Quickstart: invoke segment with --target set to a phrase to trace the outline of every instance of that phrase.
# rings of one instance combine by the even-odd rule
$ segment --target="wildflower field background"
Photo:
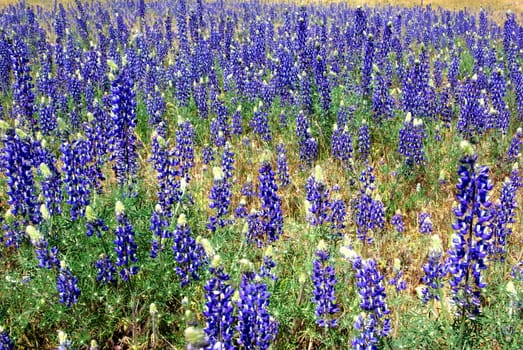
[[[63,1],[0,2],[0,349],[523,349],[523,226],[520,164],[523,141],[523,5],[504,0],[494,3],[435,1],[430,3],[373,1],[364,3],[171,0]]]

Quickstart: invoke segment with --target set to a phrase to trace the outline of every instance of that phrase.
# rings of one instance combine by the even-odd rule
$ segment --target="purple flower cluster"
[[[320,226],[328,220],[328,214],[330,207],[329,194],[329,190],[324,182],[322,169],[318,166],[316,166],[314,175],[309,177],[306,184],[306,198],[308,205],[307,220],[311,226]]]
[[[6,350],[10,350],[14,349],[15,344],[14,343],[11,339],[8,332],[1,327],[0,328],[0,349]]]
[[[123,185],[131,181],[136,174],[138,169],[138,156],[136,146],[136,138],[134,130],[136,126],[136,100],[133,88],[134,84],[128,72],[125,70],[116,77],[111,86],[111,91],[112,121],[113,127],[110,132],[111,146],[111,155],[110,160],[114,162],[113,168],[119,184]]]
[[[88,142],[79,138],[71,143],[65,142],[61,147],[62,156],[61,159],[63,164],[62,168],[64,175],[63,181],[66,186],[68,197],[67,203],[71,206],[70,211],[71,218],[75,220],[85,215],[85,207],[90,204],[91,180],[89,176],[89,170],[91,159],[89,151]]]
[[[116,268],[112,260],[109,256],[102,254],[99,258],[95,263],[95,267],[97,270],[97,275],[96,280],[103,284],[115,284],[117,281]]]
[[[129,220],[122,203],[118,201],[116,204],[115,210],[117,222],[117,226],[115,230],[116,239],[114,241],[114,250],[117,255],[116,265],[120,267],[120,276],[123,282],[129,281],[130,277],[138,273],[139,267],[130,265],[138,262],[137,251],[137,246],[135,242],[135,235],[134,230]]]
[[[329,264],[330,255],[324,242],[321,241],[315,254],[317,258],[314,260],[313,264],[312,281],[314,285],[313,297],[312,300],[316,306],[315,314],[317,319],[316,323],[321,327],[329,328],[330,327],[337,327],[337,319],[333,316],[340,311],[336,300],[336,295],[335,286],[337,282],[333,265]]]
[[[178,219],[176,228],[173,234],[173,244],[172,249],[174,254],[174,258],[177,263],[175,270],[179,277],[181,286],[183,287],[190,283],[193,280],[199,280],[199,273],[206,260],[204,249],[192,236],[190,227],[187,222],[184,214],[181,214]]]
[[[7,193],[8,197],[8,203],[12,208],[11,210],[13,215],[28,219],[36,223],[40,222],[39,204],[38,206],[37,195],[34,186],[34,180],[32,170],[32,144],[30,139],[23,133],[17,130],[10,129],[5,132],[3,140],[4,145],[1,155],[0,164],[5,175],[8,187]]]
[[[403,219],[403,215],[400,213],[396,213],[391,219],[391,224],[395,229],[397,233],[401,233],[405,232],[405,227]]]
[[[418,222],[419,232],[422,234],[431,234],[433,231],[433,225],[431,220],[431,216],[429,213],[425,212],[420,212],[418,215]]]
[[[390,312],[387,305],[386,300],[385,286],[383,280],[384,278],[378,269],[376,262],[372,259],[363,260],[358,256],[352,260],[353,267],[355,271],[356,284],[361,299],[360,306],[363,312],[356,319],[353,326],[361,333],[351,341],[354,349],[377,349],[381,338],[387,337],[390,332],[390,320],[389,316]]]
[[[491,224],[493,216],[488,196],[493,186],[490,182],[488,174],[489,168],[484,166],[477,169],[476,162],[477,157],[473,152],[472,147],[466,140],[462,144],[465,153],[460,162],[461,164],[458,171],[459,181],[456,187],[458,191],[456,198],[459,205],[453,210],[456,220],[453,226],[455,233],[452,238],[451,246],[447,253],[448,257],[446,263],[450,276],[449,284],[452,290],[453,299],[456,305],[458,318],[472,318],[480,312],[480,302],[481,291],[486,285],[481,272],[487,268],[486,263],[491,246],[492,237]]]
[[[287,160],[287,152],[283,143],[280,143],[277,147],[277,153],[278,151],[277,160],[277,176],[279,184],[281,188],[288,186],[291,183],[290,180],[288,165]]]
[[[236,329],[239,334],[238,343],[246,349],[257,349],[264,350],[268,349],[278,333],[278,322],[270,315],[268,310],[270,295],[267,284],[256,278],[256,274],[252,272],[243,272],[238,290],[239,292],[239,299],[237,302],[237,325]]]
[[[364,161],[367,160],[370,155],[371,149],[371,142],[370,131],[369,126],[366,120],[362,120],[362,123],[358,131],[358,142],[359,158]]]
[[[423,145],[423,142],[426,137],[425,129],[421,119],[414,119],[414,121],[409,113],[405,119],[403,127],[399,132],[399,145],[398,152],[405,157],[405,164],[411,167],[415,165],[424,165],[426,161]]]
[[[216,215],[210,216],[207,226],[211,231],[215,231],[217,227],[225,227],[229,221],[226,218],[229,212],[230,201],[232,194],[230,188],[230,184],[224,172],[221,168],[216,167],[212,169],[214,178],[213,183],[209,196],[210,203],[208,208],[216,210]]]
[[[355,220],[357,227],[356,231],[358,239],[366,243],[371,243],[374,239],[368,235],[370,231],[383,228],[384,224],[384,220],[385,209],[383,204],[379,198],[373,198],[372,196],[374,189],[374,175],[372,174],[373,168],[369,167],[363,170],[360,177],[361,187],[357,198],[354,199],[351,204],[355,216]]]
[[[443,286],[443,279],[447,273],[444,261],[443,260],[443,249],[441,240],[439,236],[435,235],[432,238],[432,243],[429,251],[427,263],[423,265],[424,275],[421,280],[425,285],[421,290],[423,303],[426,303],[433,299],[436,300],[440,300],[440,293]]]
[[[505,248],[508,238],[512,233],[512,224],[516,222],[515,219],[517,204],[516,197],[518,189],[510,179],[506,179],[502,186],[499,202],[495,204],[493,210],[494,214],[493,223],[493,240],[491,248],[492,250],[491,254],[493,259],[498,259],[504,262],[506,253]]]
[[[336,159],[340,161],[344,169],[352,169],[352,155],[353,151],[352,144],[352,139],[347,126],[342,127],[341,130],[336,124],[332,133],[331,148],[331,155]]]
[[[233,298],[234,290],[229,281],[230,277],[220,265],[220,260],[219,256],[215,256],[209,270],[212,276],[206,283],[204,287],[206,294],[206,302],[203,314],[206,319],[206,326],[204,330],[209,339],[209,345],[212,349],[216,348],[225,350],[236,349],[233,341],[236,319],[234,315],[234,309]]]
[[[76,304],[81,293],[80,289],[78,287],[78,282],[77,278],[73,275],[69,267],[68,268],[63,261],[60,265],[60,269],[58,274],[56,283],[59,294],[59,299],[60,303],[64,304],[68,307],[72,306],[72,304]]]
[[[275,175],[268,161],[264,161],[259,170],[259,189],[258,196],[261,200],[261,210],[257,211],[253,209],[247,217],[247,225],[246,238],[247,242],[255,242],[259,248],[268,243],[276,241],[283,232],[283,216],[281,199],[277,193],[278,189],[276,182]]]

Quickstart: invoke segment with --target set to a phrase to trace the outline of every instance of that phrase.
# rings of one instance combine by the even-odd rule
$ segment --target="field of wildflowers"
[[[523,135],[523,13],[508,11],[501,17],[492,10],[453,10],[431,7],[370,6],[352,7],[343,3],[284,3],[187,0],[121,0],[106,2],[76,0],[36,6],[30,1],[0,7],[0,349],[401,349],[523,349],[523,228],[520,163]]]

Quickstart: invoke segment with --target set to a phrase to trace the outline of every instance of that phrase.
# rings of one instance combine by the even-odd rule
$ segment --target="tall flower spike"
[[[246,349],[255,349],[264,350],[268,349],[278,333],[278,322],[269,314],[268,310],[270,295],[266,283],[262,282],[258,276],[252,270],[252,263],[246,261],[246,270],[242,275],[239,290],[237,305],[238,310],[237,314],[238,320],[236,329],[239,334],[238,342]]]
[[[424,155],[423,142],[426,137],[426,133],[421,119],[416,119],[412,120],[412,115],[408,112],[403,127],[399,132],[399,145],[398,152],[405,157],[405,164],[410,167],[417,165],[424,165],[426,160]]]
[[[191,229],[184,214],[180,214],[178,218],[176,228],[173,234],[173,244],[172,249],[174,254],[174,258],[177,263],[175,270],[180,279],[180,283],[183,288],[185,286],[193,280],[199,280],[199,273],[206,260],[204,247],[194,239],[191,233]]]
[[[323,170],[318,164],[314,170],[314,174],[307,179],[306,188],[306,198],[308,205],[307,220],[311,226],[319,226],[328,220],[328,212],[330,208],[329,195],[329,191],[324,182]]]
[[[353,168],[353,162],[352,155],[353,151],[352,146],[352,139],[349,133],[349,129],[347,125],[344,126],[340,129],[336,123],[333,129],[331,144],[331,153],[334,158],[339,160],[343,168],[349,170]]]
[[[422,234],[431,234],[433,231],[433,225],[431,219],[431,215],[428,213],[424,212],[420,212],[418,215],[418,220],[419,232]]]
[[[517,207],[516,195],[518,189],[508,177],[502,185],[500,199],[494,206],[495,217],[494,220],[493,231],[492,258],[504,261],[506,252],[506,245],[508,237],[513,233],[512,226],[515,222],[515,211]]]
[[[61,159],[63,164],[62,168],[64,175],[63,181],[66,186],[68,197],[67,203],[70,205],[70,213],[72,220],[76,220],[80,217],[84,216],[86,207],[90,202],[90,197],[92,184],[89,175],[89,169],[91,160],[88,142],[79,138],[71,143],[67,142],[62,144],[61,149],[62,155]]]
[[[113,128],[110,132],[111,144],[111,155],[110,159],[114,162],[113,169],[120,185],[126,184],[132,181],[138,170],[138,156],[136,148],[136,137],[135,133],[136,121],[136,100],[133,88],[134,84],[127,71],[122,71],[111,84],[111,94],[112,118]]]
[[[389,336],[390,330],[390,320],[389,316],[390,312],[386,303],[386,299],[385,286],[383,282],[384,277],[377,268],[376,262],[372,259],[362,260],[360,256],[356,256],[351,259],[355,273],[356,283],[361,300],[360,305],[363,312],[355,318],[354,327],[361,333],[351,341],[354,349],[378,349],[379,339]]]
[[[56,283],[59,294],[59,299],[60,303],[64,304],[68,307],[72,307],[72,304],[76,304],[81,293],[80,289],[78,287],[78,281],[64,261],[60,261],[60,269],[58,274]]]
[[[371,148],[370,130],[367,121],[364,119],[359,129],[358,134],[358,138],[359,158],[362,160],[367,160],[370,154]]]
[[[333,236],[338,238],[343,236],[345,227],[346,227],[345,221],[347,213],[346,205],[339,192],[340,189],[338,185],[333,186],[334,197],[331,203],[330,207],[331,211],[329,219]]]
[[[427,263],[423,267],[425,275],[421,278],[424,285],[422,289],[422,299],[423,303],[428,303],[431,299],[440,300],[440,291],[443,286],[443,279],[446,274],[445,264],[442,262],[443,250],[441,239],[438,235],[433,235],[431,238],[432,242],[429,251]]]
[[[8,187],[7,193],[8,197],[8,203],[12,208],[11,210],[13,215],[26,218],[36,223],[40,222],[39,207],[36,192],[34,186],[34,180],[32,170],[33,163],[32,156],[32,143],[26,134],[18,130],[7,129],[2,141],[4,146],[0,155],[0,165],[3,173],[5,174]]]
[[[351,207],[353,208],[354,218],[357,226],[356,237],[366,243],[371,243],[374,239],[368,234],[373,230],[383,228],[384,224],[384,218],[385,208],[379,197],[373,198],[374,182],[373,167],[369,167],[363,170],[360,177],[361,187],[358,195],[351,203]]]
[[[333,265],[329,264],[329,260],[330,256],[325,243],[322,239],[318,245],[315,255],[318,257],[314,260],[313,264],[312,281],[314,285],[314,289],[312,301],[316,304],[316,309],[315,313],[316,317],[316,323],[321,327],[329,328],[337,326],[337,320],[334,315],[339,312],[339,308],[336,302],[336,295],[335,286],[337,282]]]
[[[214,232],[217,227],[225,227],[228,223],[226,217],[229,213],[230,201],[232,194],[230,190],[230,184],[223,170],[218,167],[213,167],[213,184],[209,196],[210,203],[209,204],[209,209],[215,209],[216,215],[210,215],[207,228]]]
[[[103,253],[95,263],[95,267],[97,270],[97,275],[96,280],[103,284],[114,284],[117,282],[116,269],[113,263],[112,259],[104,254]]]
[[[278,151],[277,160],[277,176],[279,183],[280,187],[287,187],[290,183],[290,179],[288,166],[287,159],[287,152],[285,148],[285,143],[280,143],[277,147],[277,153]]]
[[[458,172],[460,178],[456,187],[458,191],[456,197],[458,204],[453,210],[456,220],[452,227],[455,231],[452,237],[450,249],[448,251],[447,265],[450,276],[449,284],[452,290],[453,300],[456,306],[458,319],[473,318],[480,312],[480,302],[481,290],[486,286],[481,272],[486,269],[487,254],[491,248],[492,232],[491,221],[493,217],[492,213],[491,204],[488,199],[489,193],[493,187],[488,176],[488,167],[477,168],[476,163],[477,156],[469,142],[463,141],[461,145],[464,152]]]
[[[9,334],[4,328],[0,326],[0,349],[6,350],[10,350],[14,349],[14,345],[15,345],[11,339],[10,338]]]
[[[405,229],[403,218],[403,215],[400,213],[402,212],[397,211],[393,217],[391,219],[391,224],[395,229],[397,233],[402,233],[406,230]]]
[[[282,204],[281,199],[277,193],[278,189],[276,182],[274,173],[269,162],[264,160],[259,170],[259,191],[258,196],[261,200],[262,204],[261,214],[263,218],[264,226],[264,230],[269,242],[273,242],[277,240],[283,232],[283,221]]]
[[[135,242],[135,235],[134,230],[126,214],[124,205],[119,201],[117,201],[115,207],[115,211],[117,222],[117,226],[115,230],[116,239],[114,241],[115,246],[114,249],[117,255],[116,265],[120,267],[120,277],[125,282],[129,281],[130,277],[138,273],[139,267],[137,266],[131,266],[131,264],[138,262],[137,253],[137,246]]]
[[[26,232],[35,248],[35,252],[39,263],[38,267],[42,268],[51,269],[60,265],[60,264],[57,258],[58,253],[58,249],[56,247],[52,247],[49,251],[48,242],[37,229],[33,226],[26,226]]]
[[[206,292],[206,302],[203,314],[206,319],[206,326],[204,330],[209,339],[210,347],[214,349],[219,349],[228,350],[236,348],[233,342],[234,330],[234,325],[236,321],[234,314],[234,309],[233,300],[234,290],[229,281],[230,277],[224,270],[221,264],[221,259],[219,255],[215,255],[209,268],[209,270],[212,276],[207,282],[204,288]]]

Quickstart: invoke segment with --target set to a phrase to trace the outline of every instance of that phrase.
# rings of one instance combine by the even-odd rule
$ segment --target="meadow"
[[[523,141],[523,5],[502,1],[490,4],[443,0],[423,3],[374,1],[359,3],[172,0],[120,0],[108,2],[42,1],[0,2],[0,349],[24,349],[519,349],[523,349],[523,236],[521,156]]]

